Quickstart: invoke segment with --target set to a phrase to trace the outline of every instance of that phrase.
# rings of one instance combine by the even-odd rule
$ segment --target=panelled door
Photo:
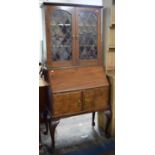
[[[67,93],[62,93],[54,94],[53,97],[53,101],[54,101],[52,105],[53,106],[52,109],[53,109],[52,111],[53,117],[65,116],[74,114],[79,113],[81,112],[82,104],[81,97],[81,93],[80,91],[77,91],[70,93],[71,92]]]

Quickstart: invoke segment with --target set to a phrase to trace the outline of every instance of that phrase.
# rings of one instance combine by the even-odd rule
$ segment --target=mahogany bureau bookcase
[[[101,11],[102,7],[92,6],[69,5],[67,6],[65,5],[44,3],[42,6],[44,34],[44,41],[43,43],[44,47],[45,63],[48,70],[48,76],[50,103],[50,112],[51,116],[50,125],[50,129],[52,141],[52,146],[55,147],[54,132],[57,125],[59,119],[71,116],[93,112],[93,119],[92,124],[95,125],[94,120],[95,112],[98,111],[110,110],[109,99],[109,84],[107,80],[103,65],[102,64],[102,55],[101,32]]]

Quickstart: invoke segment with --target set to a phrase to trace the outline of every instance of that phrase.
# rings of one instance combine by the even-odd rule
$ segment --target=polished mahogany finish
[[[101,8],[95,7],[94,8],[65,6],[46,5],[43,7],[45,14],[45,25],[46,29],[45,34],[46,41],[45,45],[47,50],[47,67],[49,68],[53,67],[76,66],[101,65],[102,63],[102,56],[101,33]]]
[[[49,71],[49,78],[50,84],[52,88],[53,93],[64,92],[73,91],[77,90],[93,88],[100,87],[104,87],[109,86],[109,84],[105,75],[105,74],[104,70],[102,66],[92,66],[90,67],[82,67],[72,68],[52,70]]]
[[[81,67],[77,68],[63,69],[53,70],[49,71],[49,78],[50,84],[52,91],[52,98],[53,102],[52,107],[52,113],[54,118],[57,117],[64,117],[77,114],[89,112],[94,111],[103,110],[108,108],[108,103],[109,85],[107,80],[105,76],[104,69],[100,66],[94,66],[92,67]],[[63,109],[62,106],[62,102],[63,104]]]
[[[59,121],[57,121],[61,118],[87,113],[92,113],[92,123],[93,127],[95,124],[94,120],[96,111],[104,111],[110,109],[109,102],[109,86],[104,69],[102,65],[101,24],[101,7],[91,7],[55,5],[47,4],[43,6],[45,30],[44,43],[47,53],[47,60],[45,60],[48,71],[48,80],[50,91],[49,95],[50,103],[51,121],[49,122],[52,141],[52,146],[55,147],[54,133]]]

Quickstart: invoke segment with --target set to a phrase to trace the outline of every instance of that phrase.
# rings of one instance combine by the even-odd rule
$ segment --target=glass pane
[[[65,60],[69,60],[72,59],[72,48],[71,31],[71,14],[66,11],[60,10],[56,10],[51,16],[51,31],[52,37],[51,35],[52,45],[52,60],[57,61]]]
[[[79,15],[79,41],[80,53],[79,55],[80,59],[96,59],[97,57],[97,17],[95,13],[91,12],[81,12]]]

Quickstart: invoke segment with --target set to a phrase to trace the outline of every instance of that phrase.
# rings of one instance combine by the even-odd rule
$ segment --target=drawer
[[[103,88],[98,88],[90,89],[83,91],[83,99],[84,97],[83,106],[83,111],[90,111],[105,109],[108,107],[108,102],[109,96],[108,98],[109,92],[109,87],[101,87]]]
[[[80,91],[76,91],[76,92],[63,93],[59,93],[53,94],[53,107],[52,105],[53,109],[53,114],[54,116],[58,116],[69,115],[77,113],[81,111],[82,104],[81,101],[81,93]]]

